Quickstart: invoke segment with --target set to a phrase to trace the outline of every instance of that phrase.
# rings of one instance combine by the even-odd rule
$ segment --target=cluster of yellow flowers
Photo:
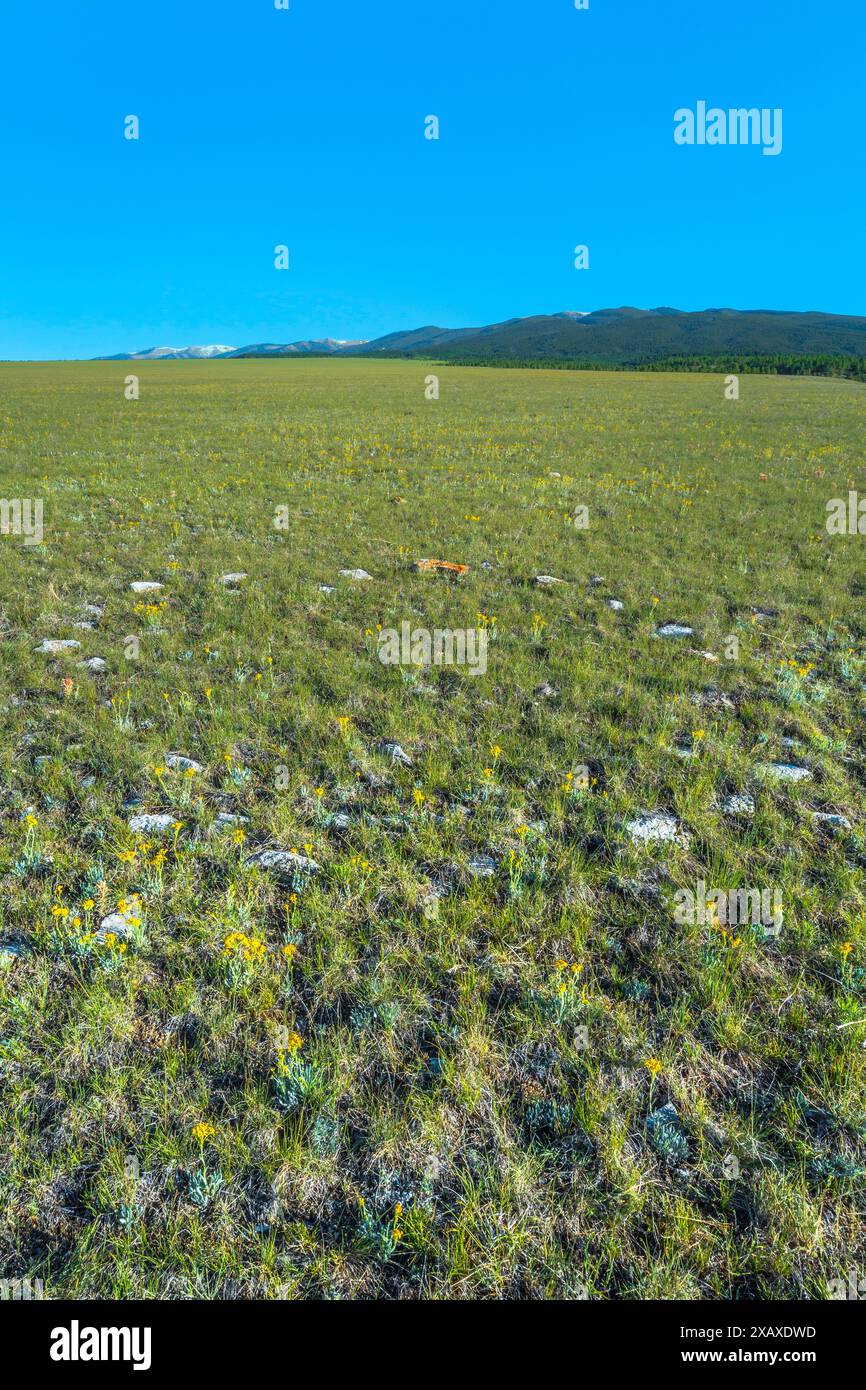
[[[231,932],[224,942],[222,954],[227,957],[239,957],[248,962],[259,963],[265,958],[267,951],[265,943],[257,939],[240,932]]]
[[[790,669],[796,672],[802,678],[806,677],[814,668],[814,663],[808,662],[802,665],[797,661],[793,659],[789,659],[781,663],[781,669]]]
[[[139,864],[139,859],[155,868],[160,868],[167,858],[168,850],[164,847],[158,847],[152,857],[148,859],[148,852],[153,846],[151,841],[143,841],[135,848],[120,849],[115,852],[119,862],[135,866]],[[172,823],[172,827],[176,833],[183,827],[183,822],[178,820]]]
[[[210,1123],[199,1121],[192,1129],[193,1136],[201,1146],[209,1139],[215,1135],[215,1127]]]
[[[560,996],[564,995],[570,988],[576,987],[579,977],[583,970],[583,963],[569,963],[562,958],[555,960],[554,967],[560,977],[557,991]]]
[[[63,885],[56,885],[54,892],[56,900],[49,911],[56,921],[70,927],[77,933],[81,945],[88,946],[94,942],[104,947],[109,954],[122,955],[127,952],[127,944],[121,940],[115,932],[108,932],[102,938],[90,927],[90,914],[96,905],[94,899],[89,897],[83,900],[78,910],[74,912],[60,901],[65,891]],[[117,910],[123,916],[130,927],[136,927],[141,924],[140,909],[140,902],[136,894],[129,901],[122,899],[118,901]]]
[[[598,786],[598,778],[590,775],[584,770],[577,782],[577,788],[581,790],[586,790]],[[569,769],[564,775],[561,790],[568,794],[572,794],[575,789],[575,773]]]
[[[303,1038],[294,1030],[289,1036],[285,1044],[285,1049],[278,1052],[277,1071],[279,1075],[285,1075],[292,1072],[297,1055],[303,1046]]]

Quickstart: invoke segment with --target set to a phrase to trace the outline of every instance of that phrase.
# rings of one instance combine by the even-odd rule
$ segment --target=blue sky
[[[244,343],[326,336],[367,338],[428,322],[459,327],[533,313],[616,305],[804,309],[866,314],[863,76],[866,12],[863,0],[680,0],[592,0],[586,12],[566,0],[294,0],[286,13],[267,0],[151,0],[143,5],[77,0],[72,4],[9,6],[4,14],[0,72],[0,357],[83,357],[162,344]],[[711,105],[783,109],[783,153],[772,159],[754,147],[677,147],[673,111],[703,99]],[[140,116],[140,140],[123,139],[124,116]],[[275,245],[290,246],[290,270],[274,270]],[[590,269],[574,270],[573,247],[590,247]],[[424,140],[424,117],[440,117],[440,140]]]

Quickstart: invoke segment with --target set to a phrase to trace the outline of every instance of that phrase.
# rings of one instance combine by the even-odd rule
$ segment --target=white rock
[[[70,650],[80,649],[80,642],[72,639],[43,639],[42,643],[34,649],[35,652],[45,654],[55,654]]]
[[[321,592],[329,594],[335,592],[335,586],[324,584],[320,584],[318,587]]]
[[[133,593],[139,594],[160,591],[163,587],[162,582],[148,581],[132,581],[129,586]]]
[[[624,608],[624,603],[616,598],[609,598],[607,601],[609,607],[615,611],[622,611]]]
[[[314,873],[319,871],[320,865],[314,860],[303,854],[283,849],[271,849],[261,851],[251,857],[250,862],[254,863],[265,869],[272,869],[279,873],[301,872]]]
[[[78,667],[85,669],[92,674],[99,674],[107,671],[107,665],[104,659],[97,657],[91,657],[77,663]]]
[[[217,831],[226,829],[248,823],[248,817],[242,815],[225,812],[219,812],[216,817],[213,824],[213,830]]]
[[[536,586],[544,588],[565,584],[565,580],[549,575],[536,575],[534,581]]]
[[[833,830],[851,830],[851,822],[844,816],[836,813],[814,812],[812,814],[813,821],[818,825]]]
[[[662,625],[657,629],[654,635],[661,638],[676,639],[688,637],[693,635],[693,629],[677,622],[670,622]]]
[[[754,798],[748,794],[731,794],[720,803],[720,808],[723,814],[734,816],[753,816],[756,808]]]
[[[496,868],[496,861],[490,856],[485,854],[481,854],[472,857],[468,860],[467,865],[468,870],[473,877],[480,878],[486,878],[491,877],[495,874]]]
[[[134,907],[128,903],[125,911],[112,913],[103,918],[96,933],[101,940],[109,933],[113,933],[122,940],[128,940],[134,930],[132,923],[140,921],[141,915],[141,910],[138,904]]]
[[[151,834],[163,832],[173,827],[178,818],[172,814],[158,813],[143,813],[132,816],[128,822],[129,829],[135,833]]]
[[[248,576],[246,572],[240,572],[223,575],[216,581],[223,586],[233,586],[245,580]]]
[[[169,753],[164,757],[165,765],[170,769],[174,771],[192,771],[196,773],[200,773],[204,770],[202,765],[194,760],[178,753]]]
[[[388,757],[392,763],[398,764],[407,767],[412,766],[412,759],[402,748],[396,741],[384,739],[378,745],[380,751]]]
[[[625,824],[625,830],[634,843],[669,842],[682,843],[688,839],[681,830],[676,817],[663,813],[643,813]]]
[[[359,568],[353,569],[340,569],[340,575],[344,577],[359,581],[364,580],[368,580],[372,578],[370,574],[364,570]]]
[[[795,764],[779,762],[759,765],[758,772],[775,780],[797,782],[811,779],[812,772],[801,766]]]

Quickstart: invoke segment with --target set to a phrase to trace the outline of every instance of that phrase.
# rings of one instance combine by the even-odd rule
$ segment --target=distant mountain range
[[[590,361],[637,365],[677,357],[733,355],[822,355],[866,357],[866,318],[813,312],[718,309],[688,312],[666,307],[645,310],[626,306],[587,312],[570,311],[512,319],[486,326],[452,329],[430,326],[391,333],[371,341],[320,339],[281,344],[256,344],[235,348],[220,345],[180,348],[154,348],[101,359],[134,361],[201,358],[288,357],[306,355],[351,356],[415,356],[441,359]]]
[[[243,348],[236,348],[224,345],[191,346],[180,348],[166,346],[119,354],[94,360],[129,361],[227,358],[243,356],[273,356],[330,354],[363,345],[363,340],[338,340],[328,338],[317,340],[310,340],[287,344],[258,344]]]

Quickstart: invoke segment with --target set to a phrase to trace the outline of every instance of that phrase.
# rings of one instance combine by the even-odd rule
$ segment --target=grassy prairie
[[[865,537],[827,535],[825,502],[866,484],[864,387],[819,379],[744,377],[735,403],[717,376],[468,369],[388,360],[0,365],[0,497],[44,499],[44,543],[0,535],[0,1074],[0,1276],[42,1278],[51,1297],[721,1299],[814,1296],[866,1259],[862,1229],[866,1167]],[[382,665],[375,633],[406,621],[416,627],[487,630],[488,672]],[[698,885],[778,889],[785,905],[782,931],[676,920],[676,892]],[[674,840],[635,844],[628,824],[653,811],[676,823]],[[288,879],[252,860],[273,846],[308,856]],[[411,572],[420,556],[468,563],[463,579]],[[167,830],[132,831],[131,816],[169,814]],[[691,638],[658,639],[654,630],[671,620],[694,628]],[[752,796],[754,809],[735,816],[719,809],[728,795]],[[766,772],[776,762],[807,769],[799,783]],[[34,651],[44,639],[80,642],[61,655]],[[381,741],[396,740],[412,763],[394,762]],[[128,373],[140,377],[140,400],[123,398]],[[424,399],[428,373],[440,376],[440,399]],[[128,586],[145,579],[164,587],[138,596]]]

